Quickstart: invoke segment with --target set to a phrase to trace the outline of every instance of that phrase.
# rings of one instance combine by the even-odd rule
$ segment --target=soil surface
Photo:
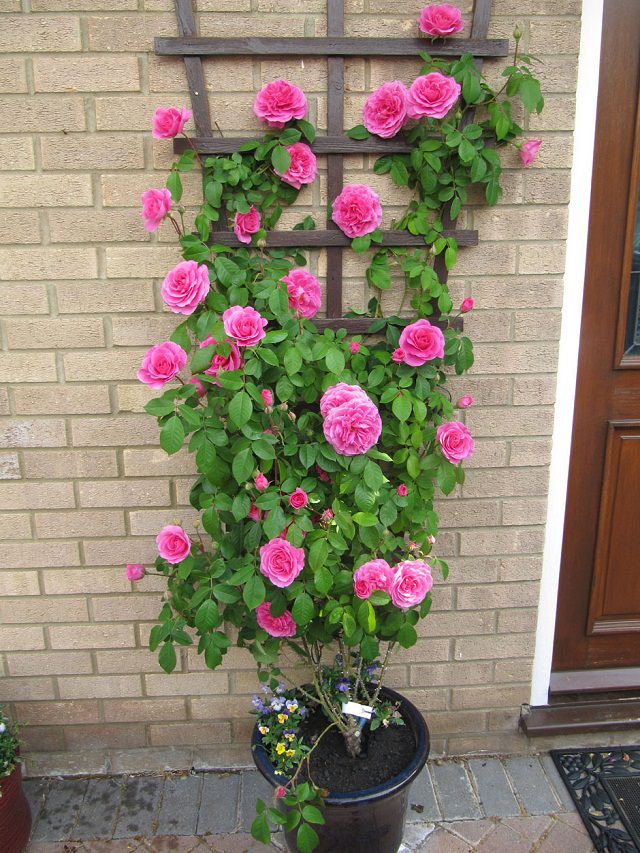
[[[416,744],[410,728],[406,725],[382,727],[371,732],[367,724],[362,732],[363,748],[359,757],[353,758],[348,755],[343,736],[337,729],[333,728],[324,735],[310,758],[310,774],[315,784],[335,793],[345,793],[374,787],[394,777],[405,769],[415,754]],[[300,727],[300,732],[307,744],[312,744],[329,723],[322,710],[315,710]]]

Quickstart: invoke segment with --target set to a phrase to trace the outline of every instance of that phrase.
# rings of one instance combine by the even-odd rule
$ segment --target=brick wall
[[[134,378],[144,350],[167,335],[176,320],[162,311],[159,282],[178,257],[169,229],[147,236],[137,213],[141,191],[161,184],[171,145],[153,141],[148,130],[154,107],[188,103],[183,62],[150,54],[153,36],[177,34],[171,0],[0,0],[0,133],[0,296],[4,310],[0,334],[0,534],[5,540],[0,552],[0,697],[25,724],[28,747],[37,752],[225,745],[246,740],[248,695],[254,686],[251,661],[235,649],[223,670],[210,674],[193,654],[184,652],[177,674],[163,675],[145,645],[161,596],[153,578],[131,590],[122,565],[153,558],[155,531],[173,519],[193,520],[187,499],[193,466],[183,453],[168,459],[158,447],[155,421],[141,411],[149,394]],[[434,613],[421,625],[419,644],[398,658],[389,679],[428,712],[436,750],[525,749],[515,727],[520,704],[528,699],[542,549],[561,297],[579,29],[580,0],[494,0],[490,36],[508,37],[519,22],[526,46],[541,57],[546,109],[528,128],[544,139],[540,160],[526,172],[507,154],[504,197],[497,208],[470,208],[465,220],[479,230],[480,247],[462,252],[453,287],[455,298],[472,294],[479,309],[466,320],[478,357],[471,376],[451,382],[453,393],[471,392],[478,403],[466,415],[478,445],[463,489],[440,505],[443,527],[436,550],[451,561],[451,582],[437,585]],[[326,71],[323,60],[265,62],[231,59],[205,68],[213,114],[225,132],[259,131],[250,109],[255,89],[274,76],[289,76],[311,96],[313,118],[324,124]],[[199,0],[201,34],[323,35],[325,0]],[[348,35],[400,35],[413,33],[419,0],[346,0]],[[418,62],[355,60],[347,62],[347,127],[357,122],[366,91],[388,79],[416,75]],[[387,209],[402,202],[402,193],[371,173],[370,164],[354,156],[346,163],[348,178],[366,178],[379,189]],[[324,179],[285,215],[289,225],[322,206]],[[347,257],[347,302],[362,299],[361,258]],[[184,196],[189,204],[198,199],[197,177],[190,175]]]

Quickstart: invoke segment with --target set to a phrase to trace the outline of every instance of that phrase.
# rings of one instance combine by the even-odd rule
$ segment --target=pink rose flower
[[[277,587],[284,588],[291,584],[304,568],[304,550],[293,546],[286,539],[276,538],[271,540],[260,548],[260,571],[265,576]]]
[[[291,163],[286,172],[282,173],[276,171],[283,181],[299,190],[303,185],[311,184],[316,178],[317,172],[317,163],[316,156],[308,145],[302,142],[298,142],[290,146],[285,146],[291,158]]]
[[[155,139],[171,139],[183,132],[184,126],[192,115],[191,111],[185,108],[178,109],[174,108],[164,108],[158,107],[155,112],[152,121],[152,134]]]
[[[459,398],[456,404],[458,408],[463,409],[469,408],[473,403],[473,397],[470,395],[464,395]]]
[[[268,488],[269,482],[268,480],[262,472],[261,472],[256,475],[254,480],[255,486],[258,491],[263,492]]]
[[[264,389],[260,392],[264,403],[265,407],[273,406],[273,396],[272,392],[268,389]]]
[[[376,444],[380,436],[382,428],[382,422],[376,406],[368,397],[367,400],[353,400],[331,409],[324,420],[323,427],[324,437],[337,453],[347,456],[353,456],[365,453]]]
[[[289,497],[289,504],[292,508],[297,509],[303,508],[307,506],[308,502],[308,496],[306,492],[298,486],[294,491]]]
[[[266,601],[258,606],[256,610],[256,617],[258,626],[267,632],[270,636],[277,637],[291,637],[295,636],[296,630],[296,625],[289,610],[285,610],[283,614],[277,617],[271,616],[270,609],[270,603]]]
[[[442,424],[437,428],[436,439],[440,443],[442,452],[446,459],[455,464],[471,456],[474,450],[474,441],[468,429],[463,423],[456,421],[446,423]]]
[[[379,197],[369,186],[358,184],[347,184],[333,202],[332,218],[336,225],[350,238],[360,237],[375,231],[380,225],[382,221],[382,210]]]
[[[126,576],[129,581],[133,582],[141,580],[145,574],[145,567],[140,564],[128,564],[126,567]]]
[[[407,96],[407,113],[410,118],[417,119],[427,117],[440,119],[444,117],[454,105],[460,96],[461,86],[452,77],[446,76],[438,72],[433,72],[419,77],[412,83]]]
[[[294,311],[300,316],[310,319],[316,315],[321,305],[321,289],[317,278],[302,268],[297,268],[292,270],[280,280],[286,284],[290,309]]]
[[[520,159],[525,167],[530,166],[536,159],[543,140],[537,139],[529,139],[523,143],[519,150]]]
[[[220,370],[227,371],[238,370],[242,365],[242,357],[237,345],[232,342],[225,341],[230,347],[230,352],[228,356],[223,356],[216,353],[212,359],[211,366],[203,372],[215,378]],[[217,345],[219,342],[215,340],[211,335],[199,344],[199,348],[204,348],[211,345]]]
[[[383,559],[375,559],[364,564],[357,569],[354,574],[353,581],[355,595],[361,599],[368,599],[374,590],[380,590],[388,593],[395,574],[388,563]]]
[[[464,30],[464,25],[460,9],[445,3],[443,4],[427,6],[422,9],[420,18],[418,22],[420,30],[427,35],[434,37],[446,37]]]
[[[308,109],[307,99],[301,89],[285,80],[277,79],[265,85],[257,95],[253,107],[254,112],[257,117],[267,123],[270,127],[283,128],[286,123],[293,119],[303,119]]]
[[[198,265],[196,261],[190,260],[181,262],[167,274],[162,285],[161,294],[165,303],[173,313],[188,315],[192,314],[200,303],[206,298],[210,288],[210,283],[208,269],[205,264]]]
[[[424,319],[420,319],[402,329],[399,342],[404,355],[404,363],[416,367],[436,358],[442,358],[444,354],[444,336],[441,330]]]
[[[149,232],[153,232],[157,230],[163,220],[169,212],[171,208],[171,195],[168,189],[149,189],[141,195],[142,209],[140,214],[143,219],[145,229]]]
[[[260,509],[256,505],[256,504],[252,502],[248,514],[248,518],[258,523],[261,519],[261,513]]]
[[[223,325],[227,335],[235,339],[238,346],[256,346],[266,335],[264,328],[267,324],[267,320],[262,317],[256,310],[251,307],[232,306],[224,311],[222,315]]]
[[[259,231],[261,226],[261,216],[254,206],[251,206],[248,212],[245,214],[237,212],[235,217],[233,230],[238,240],[243,243],[247,244],[251,244],[251,236]]]
[[[433,583],[430,566],[425,562],[418,560],[400,562],[395,568],[395,573],[389,591],[393,604],[402,609],[410,608],[421,603],[432,587]]]
[[[351,354],[356,354],[358,353],[360,349],[360,345],[358,342],[352,341],[349,345],[349,349]]]
[[[323,418],[327,416],[331,410],[345,403],[349,403],[357,401],[371,402],[369,397],[363,389],[355,385],[349,385],[345,383],[340,383],[331,386],[325,391],[320,400],[320,412]]]
[[[474,307],[474,299],[469,297],[464,299],[461,304],[460,309],[461,314],[469,313]]]
[[[172,564],[176,564],[182,562],[189,555],[191,547],[191,543],[189,538],[183,528],[177,525],[166,525],[156,537],[156,543],[159,555],[168,562]]]
[[[397,488],[397,495],[401,497],[405,497],[406,496],[408,492],[406,484],[400,484]]]
[[[177,344],[169,341],[151,347],[144,356],[141,367],[137,374],[137,379],[156,391],[162,389],[167,382],[173,379],[185,367],[187,360],[187,353]]]
[[[197,376],[193,376],[188,380],[188,384],[193,384],[196,388],[198,397],[200,398],[206,394],[206,390],[204,385]]]
[[[281,798],[285,797],[287,793],[286,789],[282,786],[278,786],[275,790],[275,797],[277,798]]]
[[[392,360],[396,363],[403,363],[405,360],[405,351],[401,348],[397,348],[392,354]]]
[[[392,82],[386,82],[368,97],[363,108],[363,123],[370,132],[384,138],[394,137],[402,128],[407,117],[407,89],[403,83],[397,80]]]

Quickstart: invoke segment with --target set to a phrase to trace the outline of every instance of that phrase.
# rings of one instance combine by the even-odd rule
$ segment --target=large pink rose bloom
[[[363,121],[366,128],[371,132],[383,138],[392,138],[400,131],[407,117],[407,89],[401,81],[393,81],[385,83],[368,97],[363,108]]]
[[[283,614],[277,617],[271,616],[270,609],[270,603],[265,601],[258,606],[256,612],[256,617],[258,626],[267,632],[270,636],[277,637],[291,637],[295,636],[296,630],[296,625],[289,610],[285,610]]]
[[[293,546],[286,539],[276,538],[271,540],[260,548],[260,571],[276,586],[282,588],[288,587],[300,573],[304,567],[304,550]]]
[[[456,421],[452,421],[439,426],[436,433],[436,439],[440,443],[442,452],[446,459],[455,464],[471,456],[474,450],[474,441],[468,429],[463,423]]]
[[[292,270],[280,280],[286,284],[290,308],[301,316],[309,319],[313,318],[321,306],[321,289],[318,280],[311,274],[302,268],[297,268]]]
[[[395,568],[395,573],[389,591],[393,604],[402,609],[408,609],[422,602],[433,585],[433,581],[430,566],[425,562],[418,560],[400,562]]]
[[[323,429],[325,438],[337,453],[347,456],[353,456],[365,453],[376,444],[380,436],[382,428],[381,418],[375,405],[369,398],[365,400],[353,400],[331,409],[324,420]]]
[[[171,380],[185,367],[187,360],[187,354],[178,344],[168,341],[152,347],[147,351],[143,359],[141,367],[136,375],[139,380],[156,391],[162,389],[167,382]]]
[[[355,595],[361,599],[368,599],[371,595],[373,591],[378,590],[388,592],[394,577],[394,572],[389,565],[384,559],[377,559],[368,562],[359,567],[354,574],[353,582]]]
[[[380,225],[382,221],[382,209],[378,195],[368,185],[350,184],[345,186],[333,203],[332,218],[338,227],[350,238],[360,237],[375,231]]]
[[[181,262],[167,274],[162,285],[161,294],[165,303],[173,313],[188,315],[192,314],[200,303],[206,298],[210,288],[208,269],[205,264],[198,265],[196,261],[190,260]]]
[[[350,403],[356,401],[371,402],[369,397],[361,387],[344,383],[340,383],[331,386],[325,391],[320,401],[320,411],[323,418],[327,416],[331,410],[345,403]]]
[[[266,335],[264,328],[267,324],[267,320],[262,317],[256,310],[251,307],[232,306],[224,311],[222,315],[223,324],[226,334],[230,337],[234,338],[238,346],[256,346]]]
[[[166,525],[160,532],[156,538],[156,543],[159,555],[168,562],[172,564],[176,564],[182,562],[189,555],[191,547],[191,543],[188,536],[182,527],[175,525]]]
[[[237,345],[232,342],[224,342],[229,344],[230,348],[230,352],[228,356],[223,356],[216,353],[212,359],[211,366],[204,371],[205,374],[216,377],[220,370],[230,371],[237,370],[242,366],[242,357]],[[210,336],[200,343],[199,348],[204,348],[211,345],[216,345],[218,342],[211,336]]]
[[[257,95],[253,106],[254,112],[258,118],[266,122],[270,127],[283,128],[286,122],[292,119],[302,119],[306,115],[308,107],[306,98],[301,89],[285,80],[278,79],[266,84]]]
[[[520,148],[519,153],[520,159],[524,166],[527,167],[531,165],[536,159],[543,140],[537,139],[529,139],[523,143],[523,144]]]
[[[285,147],[291,158],[291,163],[287,171],[283,173],[276,172],[282,179],[286,183],[299,190],[304,185],[312,183],[315,179],[317,174],[317,161],[315,155],[309,146],[301,142]]]
[[[141,197],[142,209],[140,214],[143,219],[145,229],[149,232],[153,232],[157,230],[163,220],[169,212],[171,208],[171,195],[168,189],[150,189],[144,192]]]
[[[422,32],[433,37],[446,37],[464,30],[464,24],[460,9],[444,2],[443,4],[427,6],[422,9],[420,18],[418,21],[419,27]]]
[[[407,113],[410,118],[417,119],[428,117],[440,119],[444,117],[454,105],[460,96],[461,86],[452,77],[446,76],[438,72],[432,72],[426,75],[418,77],[411,85],[407,98]]]
[[[183,132],[184,126],[192,115],[191,111],[185,108],[178,109],[174,108],[160,108],[155,111],[152,121],[152,134],[155,139],[171,139]]]
[[[441,330],[424,319],[420,319],[404,328],[400,336],[399,345],[403,353],[403,361],[410,366],[420,366],[431,360],[444,357],[444,336]]]
[[[261,226],[261,218],[260,213],[252,205],[246,214],[237,212],[235,217],[233,230],[238,240],[246,244],[251,244],[251,236],[259,231]]]

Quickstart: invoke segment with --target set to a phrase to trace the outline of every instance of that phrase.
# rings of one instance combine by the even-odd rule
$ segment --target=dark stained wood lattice
[[[470,39],[432,40],[417,38],[344,38],[344,0],[327,0],[327,36],[303,38],[215,38],[198,36],[191,0],[174,0],[180,36],[176,37],[156,37],[155,52],[159,55],[179,55],[184,57],[196,132],[191,144],[199,153],[211,155],[234,152],[247,138],[214,138],[202,63],[202,57],[230,56],[261,57],[286,56],[318,56],[327,58],[328,72],[327,115],[327,136],[318,136],[312,146],[314,153],[327,156],[328,199],[332,202],[343,188],[343,155],[358,153],[402,153],[411,150],[401,138],[385,140],[373,137],[362,141],[351,140],[344,134],[344,56],[376,57],[415,56],[422,50],[433,56],[454,57],[470,52],[476,59],[476,66],[480,68],[484,58],[507,56],[508,39],[487,39],[491,0],[475,0]],[[365,332],[372,321],[368,318],[344,318],[342,300],[342,252],[351,242],[328,218],[326,230],[270,232],[267,238],[268,246],[325,248],[327,256],[326,295],[326,319],[313,321],[320,327],[347,328],[351,333]],[[402,231],[384,231],[381,246],[424,246],[424,238]],[[444,236],[455,236],[459,246],[477,246],[477,232],[470,230],[457,230],[446,211]],[[218,230],[213,239],[223,245],[240,245],[231,230]],[[441,281],[445,282],[448,274],[441,255],[436,257],[435,267]],[[174,150],[179,153],[187,146],[186,140],[175,139]],[[467,122],[473,118],[471,109],[466,115]]]

